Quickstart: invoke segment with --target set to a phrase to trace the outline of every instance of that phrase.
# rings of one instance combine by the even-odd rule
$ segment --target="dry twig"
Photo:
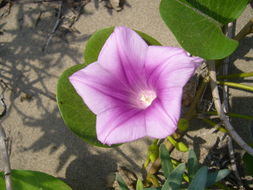
[[[231,167],[237,179],[238,183],[240,187],[240,190],[244,190],[245,189],[241,180],[236,163],[232,141],[231,137],[229,135],[228,138],[228,146],[230,159]],[[228,93],[228,86],[225,85],[223,88],[223,109],[225,113],[227,113],[229,108]],[[226,37],[227,35],[229,38],[233,38],[234,36],[235,28],[235,24],[236,23],[232,22],[227,25]],[[230,61],[230,57],[228,57],[224,60],[223,69],[223,75],[228,75],[228,69],[229,71],[228,65]]]
[[[82,1],[77,10],[77,13],[73,18],[68,26],[70,28],[78,21],[82,13],[82,8],[83,10],[84,6],[88,4],[91,0],[85,0],[87,1]]]
[[[6,186],[6,190],[12,190],[11,172],[11,170],[9,158],[8,148],[7,146],[8,142],[7,142],[8,140],[6,136],[5,132],[1,125],[0,126],[0,153],[2,154],[4,166],[4,173]]]
[[[3,162],[4,166],[4,174],[5,178],[6,190],[12,190],[11,174],[11,170],[9,157],[10,153],[10,146],[7,145],[10,145],[9,140],[6,136],[5,132],[0,123],[0,155],[2,155]],[[3,93],[5,92],[6,88],[8,88],[7,84],[0,80],[1,87],[3,87],[3,89],[0,95],[0,106],[2,107],[0,115],[0,120],[6,113],[7,107],[4,101]]]
[[[53,36],[60,24],[62,19],[62,13],[63,5],[63,1],[61,1],[60,4],[57,16],[57,19],[53,28],[51,32],[48,37],[47,41],[45,45],[42,49],[42,50],[44,53],[47,48],[49,44],[52,39]]]
[[[251,155],[253,156],[253,148],[248,145],[238,134],[234,129],[229,120],[229,119],[224,112],[221,102],[217,84],[216,75],[215,62],[211,60],[212,61],[208,61],[209,69],[210,82],[212,93],[213,98],[215,107],[219,116],[225,127],[229,132],[232,138],[246,151]]]
[[[230,161],[232,170],[234,173],[237,179],[238,183],[240,187],[240,189],[238,190],[245,190],[245,189],[241,180],[238,170],[236,163],[236,161],[234,153],[232,138],[229,136],[227,136],[228,140],[228,146]]]
[[[251,18],[248,22],[241,30],[234,38],[234,39],[239,41],[240,40],[246,36],[251,33],[253,33],[253,18]]]

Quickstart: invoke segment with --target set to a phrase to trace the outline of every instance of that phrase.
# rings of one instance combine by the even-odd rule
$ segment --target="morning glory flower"
[[[107,145],[129,142],[147,136],[154,138],[164,138],[170,135],[176,130],[178,121],[180,116],[183,87],[194,73],[196,69],[203,60],[198,57],[192,57],[184,50],[180,48],[157,46],[149,46],[137,33],[130,29],[125,27],[116,27],[105,43],[98,57],[97,61],[74,73],[69,79],[77,92],[91,111],[96,115],[96,131],[98,140]]]

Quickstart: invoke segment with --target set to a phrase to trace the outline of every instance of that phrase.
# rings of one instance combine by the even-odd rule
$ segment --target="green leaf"
[[[161,144],[160,147],[159,154],[160,154],[159,156],[161,160],[161,166],[164,173],[164,176],[167,178],[173,169],[173,167],[170,157],[170,155],[164,144]]]
[[[230,39],[225,36],[222,31],[222,26],[234,20],[239,17],[239,16],[246,7],[248,0],[201,0],[162,0],[160,4],[160,12],[161,16],[166,24],[171,30],[182,47],[192,54],[202,57],[206,59],[221,59],[231,54],[238,46],[238,42]]]
[[[161,187],[152,187],[150,188],[146,188],[142,190],[161,190]]]
[[[224,178],[228,175],[229,175],[230,171],[231,170],[225,169],[224,169],[217,171],[208,173],[206,185],[206,187],[209,187],[216,183]]]
[[[82,139],[88,143],[96,146],[105,147],[110,147],[100,143],[97,139],[96,132],[96,117],[87,107],[84,103],[80,96],[78,95],[68,79],[72,74],[88,65],[88,64],[92,63],[96,61],[101,50],[105,42],[110,35],[113,31],[113,27],[99,30],[93,35],[92,35],[87,44],[85,52],[85,63],[83,64],[76,65],[68,69],[61,75],[57,85],[57,103],[62,117],[65,123],[70,129],[72,131]],[[160,45],[160,43],[153,38],[146,34],[137,31],[144,40],[149,44],[156,45]]]
[[[200,168],[197,172],[191,183],[188,188],[188,190],[204,190],[206,185],[208,170],[209,169],[205,166],[204,166]]]
[[[136,185],[136,190],[143,190],[144,186],[143,188],[143,184],[141,180],[139,179],[138,178]]]
[[[247,153],[245,153],[243,157],[243,166],[247,174],[253,176],[253,157]]]
[[[178,190],[180,188],[182,181],[182,177],[184,173],[185,169],[185,165],[186,164],[182,163],[180,164],[172,171],[167,179],[164,184],[162,188],[162,190]]]
[[[13,186],[13,190],[62,190],[71,190],[71,188],[66,184],[62,181],[54,177],[44,173],[36,171],[22,170],[12,170],[12,174],[11,177]],[[0,189],[3,190],[5,189],[5,186],[4,175],[2,171],[0,174]]]
[[[187,162],[188,171],[188,175],[190,179],[191,181],[192,179],[195,175],[199,168],[199,165],[197,157],[194,151],[191,149],[190,151],[189,149],[188,164]]]
[[[119,185],[121,190],[129,190],[129,189],[123,179],[119,174],[116,174],[116,181],[117,181]]]

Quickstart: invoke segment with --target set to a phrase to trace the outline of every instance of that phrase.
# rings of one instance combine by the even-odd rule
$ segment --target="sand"
[[[0,64],[0,77],[8,86],[4,93],[4,98],[8,107],[7,115],[1,119],[1,123],[12,143],[11,158],[12,168],[42,171],[64,180],[75,190],[103,190],[112,185],[113,177],[119,165],[123,165],[140,174],[142,164],[145,160],[146,154],[145,150],[151,139],[146,138],[111,149],[97,148],[85,143],[68,129],[61,118],[55,100],[56,87],[57,81],[62,72],[69,67],[83,62],[83,52],[88,39],[97,30],[107,27],[124,25],[150,34],[164,45],[173,46],[179,46],[175,38],[163,22],[159,15],[159,1],[151,0],[128,0],[123,10],[119,12],[105,8],[103,2],[95,1],[91,2],[85,6],[84,13],[74,25],[75,31],[68,31],[63,28],[58,29],[44,52],[42,51],[56,22],[56,9],[60,5],[56,3],[33,3],[25,1],[13,4],[9,15],[0,19]],[[252,35],[242,41],[241,48],[233,57],[239,57],[232,68],[235,72],[252,70],[253,52],[252,48],[253,42]],[[230,90],[233,96],[231,100],[233,109],[239,112],[252,115],[252,94],[235,90]],[[203,159],[216,140],[200,123],[198,131],[194,130],[188,134],[192,137],[198,137],[205,140],[203,144],[197,143],[204,149],[199,152]],[[238,21],[238,30],[242,27],[252,15],[252,10],[249,6]],[[245,129],[239,131],[249,139],[249,134]],[[71,19],[72,13],[68,10],[65,15]],[[193,139],[188,138],[189,144],[194,144]],[[242,121],[236,121],[239,128]],[[40,21],[36,20],[41,13]],[[1,169],[4,166],[0,162]]]

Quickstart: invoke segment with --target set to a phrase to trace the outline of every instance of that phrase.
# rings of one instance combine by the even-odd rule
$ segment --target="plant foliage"
[[[229,55],[234,52],[238,45],[237,41],[227,38],[222,31],[222,27],[226,24],[235,20],[242,12],[247,6],[248,0],[177,0],[161,0],[160,8],[160,12],[161,16],[166,24],[171,30],[182,47],[188,51],[192,54],[202,57],[206,59],[221,59]]]
[[[210,187],[224,178],[230,173],[230,170],[226,169],[219,170],[215,171],[208,171],[208,168],[205,166],[201,166],[198,162],[197,157],[193,150],[189,151],[188,163],[180,163],[173,168],[173,163],[168,151],[162,143],[159,150],[160,152],[159,156],[161,160],[162,170],[166,180],[163,184],[162,182],[160,187],[155,187],[143,188],[143,190],[178,190],[183,188],[189,190],[203,190]],[[126,190],[127,187],[126,184],[121,177],[118,177],[117,180],[121,189],[122,190]],[[136,186],[140,189],[135,190],[141,190],[140,186]],[[190,179],[188,180],[185,179]]]

